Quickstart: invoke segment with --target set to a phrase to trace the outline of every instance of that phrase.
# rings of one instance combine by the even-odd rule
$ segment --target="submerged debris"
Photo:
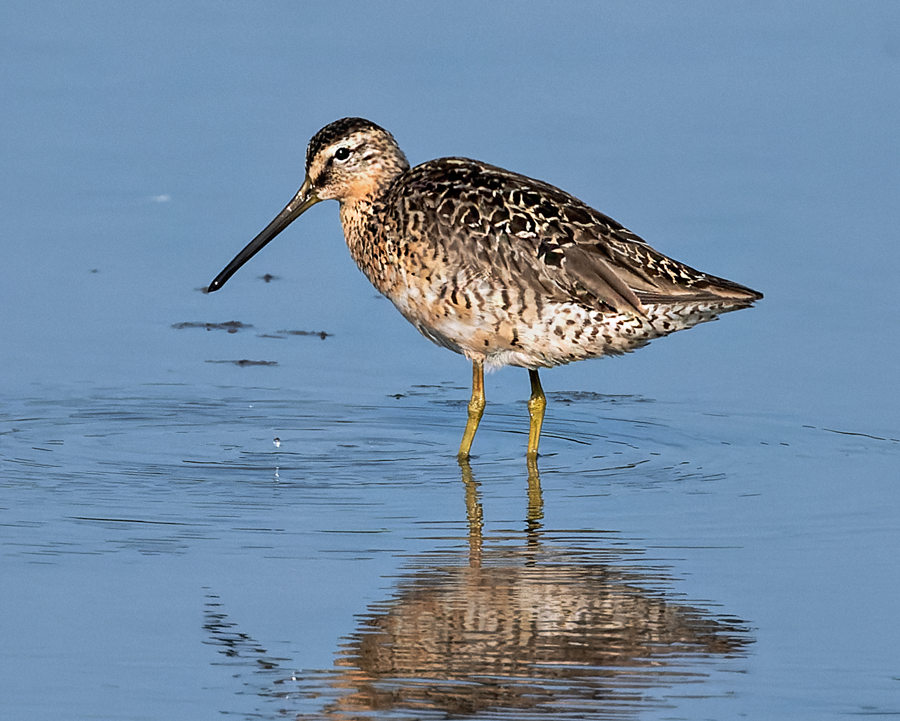
[[[204,328],[208,331],[213,330],[225,330],[229,333],[236,333],[238,330],[252,328],[252,324],[247,324],[237,321],[230,321],[222,323],[196,322],[185,322],[173,324],[172,328],[177,330],[189,328]]]
[[[329,336],[334,335],[323,331],[288,330],[280,330],[276,333],[297,336],[317,336],[324,341]]]
[[[275,361],[256,360],[243,359],[239,360],[206,360],[207,363],[232,364],[242,367],[253,366],[276,366],[279,364]]]

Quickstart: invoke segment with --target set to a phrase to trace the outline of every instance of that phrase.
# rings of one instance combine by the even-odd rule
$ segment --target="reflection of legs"
[[[481,567],[482,550],[483,509],[479,499],[478,482],[474,479],[468,459],[460,457],[458,461],[462,474],[462,479],[465,487],[466,512],[468,523],[468,532],[470,551],[469,562],[471,568]]]
[[[527,456],[528,480],[528,504],[526,521],[529,534],[535,534],[541,527],[541,521],[543,518],[543,503],[541,485],[536,456]]]
[[[542,522],[544,513],[541,486],[536,456],[527,456],[528,476],[528,502],[526,520],[526,544],[531,549],[538,550],[540,546]]]
[[[468,419],[460,447],[459,454],[459,459],[467,459],[470,453],[471,445],[483,414],[485,405],[483,363],[476,360],[473,364],[473,380],[472,395],[468,407]]]
[[[530,415],[530,428],[527,455],[528,458],[536,458],[538,447],[546,403],[546,399],[540,383],[539,375],[537,370],[529,370],[532,394],[528,402],[528,407]]]

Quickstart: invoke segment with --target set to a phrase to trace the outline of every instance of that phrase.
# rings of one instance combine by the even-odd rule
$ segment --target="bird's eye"
[[[348,159],[351,153],[349,149],[345,147],[339,147],[336,151],[334,155],[335,160],[340,161],[344,161]]]

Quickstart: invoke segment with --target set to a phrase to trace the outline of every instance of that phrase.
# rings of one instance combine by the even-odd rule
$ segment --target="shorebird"
[[[555,186],[478,161],[453,156],[430,161],[412,168],[391,133],[369,120],[345,117],[326,126],[313,136],[307,148],[305,181],[292,200],[212,281],[207,292],[218,291],[239,268],[311,206],[325,200],[338,200],[344,235],[352,258],[372,283],[427,339],[465,356],[473,365],[473,387],[458,458],[466,460],[485,407],[484,367],[515,366],[528,368],[530,379],[528,459],[535,460],[546,406],[538,370],[579,360],[629,352],[655,339],[751,305],[763,295],[745,286],[695,270],[660,253],[622,225]]]

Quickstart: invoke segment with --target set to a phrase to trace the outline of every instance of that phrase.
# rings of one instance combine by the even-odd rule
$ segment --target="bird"
[[[763,294],[735,282],[699,271],[661,253],[615,220],[553,185],[482,162],[461,157],[440,158],[412,167],[392,134],[372,121],[350,116],[328,124],[313,136],[306,150],[304,182],[291,201],[212,281],[205,291],[216,292],[244,264],[304,212],[321,201],[338,200],[341,225],[351,257],[373,285],[430,341],[465,356],[472,364],[472,391],[457,459],[467,462],[485,406],[484,369],[510,365],[528,369],[531,387],[527,460],[536,460],[546,404],[538,370],[576,361],[630,352],[659,337],[714,319],[720,314],[752,306]]]

